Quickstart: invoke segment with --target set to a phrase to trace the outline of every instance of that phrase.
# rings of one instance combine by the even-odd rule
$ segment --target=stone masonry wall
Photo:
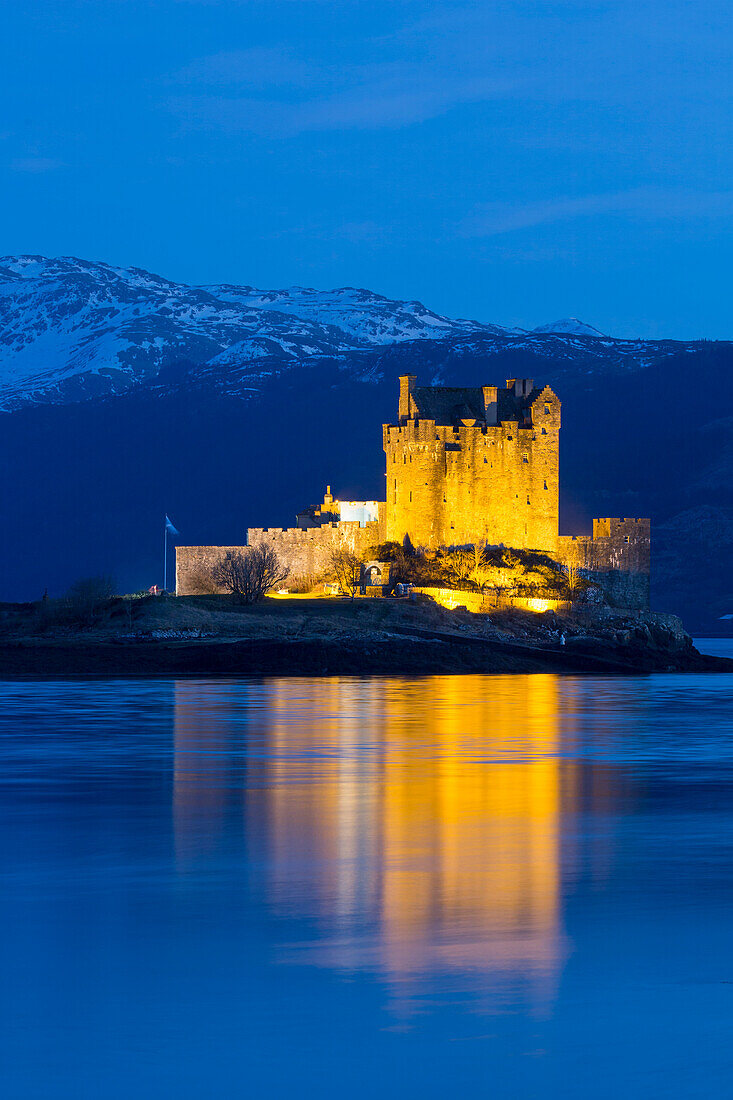
[[[247,548],[239,546],[176,546],[176,595],[187,595],[207,594],[215,590],[223,592],[223,589],[216,589],[211,579],[211,570],[215,563],[229,551],[240,552]]]
[[[316,576],[328,571],[332,550],[341,547],[349,549],[358,556],[364,557],[369,549],[380,543],[380,526],[377,521],[367,522],[362,528],[358,522],[344,521],[307,529],[293,528],[271,528],[267,529],[251,528],[247,531],[247,543],[251,546],[264,543],[273,547],[281,561],[288,565],[291,572],[290,581],[309,575]]]

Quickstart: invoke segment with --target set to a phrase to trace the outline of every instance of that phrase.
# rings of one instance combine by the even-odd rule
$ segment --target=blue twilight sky
[[[150,269],[174,279],[198,283],[226,281],[259,285],[367,286],[390,296],[420,299],[437,311],[526,327],[573,314],[617,336],[733,337],[730,308],[733,196],[733,3],[729,0],[149,0],[3,0],[0,16],[0,253],[72,254]]]

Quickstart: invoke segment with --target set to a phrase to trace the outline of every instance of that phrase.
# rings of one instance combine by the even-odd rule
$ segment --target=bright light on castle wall
[[[539,598],[532,597],[521,600],[518,598],[515,599],[515,605],[524,607],[528,610],[533,612],[542,613],[552,608],[557,607],[558,601],[555,601]]]

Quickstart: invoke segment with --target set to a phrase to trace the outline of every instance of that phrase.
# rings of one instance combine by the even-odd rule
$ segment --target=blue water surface
[[[476,676],[415,679],[278,679],[258,682],[182,680],[0,684],[0,834],[2,846],[0,1092],[4,1098],[261,1097],[719,1097],[731,1094],[733,1002],[733,676],[704,674],[632,677]]]

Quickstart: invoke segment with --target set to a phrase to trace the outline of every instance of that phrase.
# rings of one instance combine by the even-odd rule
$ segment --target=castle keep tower
[[[383,444],[386,455],[385,539],[401,542],[407,534],[414,545],[434,548],[485,541],[514,547],[554,552],[557,544],[559,516],[559,459],[560,401],[550,387],[536,388],[532,379],[509,379],[504,387],[457,388],[417,386],[415,375],[400,376],[398,424],[383,425]]]

